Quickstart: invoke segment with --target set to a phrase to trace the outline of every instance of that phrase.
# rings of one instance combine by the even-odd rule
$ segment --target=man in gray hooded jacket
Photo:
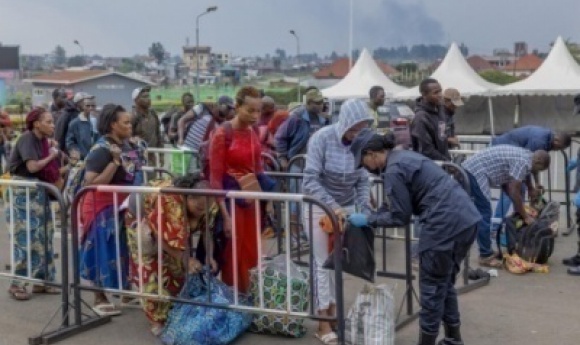
[[[304,171],[303,192],[316,198],[332,208],[337,214],[345,216],[356,211],[370,214],[370,185],[368,173],[362,168],[355,168],[354,161],[354,156],[350,150],[350,145],[359,132],[373,124],[374,119],[368,110],[367,104],[361,100],[352,99],[345,102],[341,107],[338,122],[317,131],[311,138],[308,144],[306,164]],[[307,231],[314,254],[316,308],[320,316],[334,316],[336,303],[334,273],[322,268],[323,264],[329,255],[328,247],[329,235],[319,227],[319,220],[326,215],[318,208],[314,207],[311,215],[308,208],[303,209],[304,224],[313,224],[313,229]],[[317,337],[325,343],[331,343],[336,336],[328,322],[320,322]]]

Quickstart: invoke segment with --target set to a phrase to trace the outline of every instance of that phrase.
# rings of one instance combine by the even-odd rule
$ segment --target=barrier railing
[[[57,259],[47,257],[51,254],[52,240],[52,233],[48,228],[53,216],[50,207],[51,199],[59,205],[59,216],[62,229],[67,229],[67,211],[63,196],[55,186],[44,182],[29,180],[14,179],[10,180],[0,179],[0,184],[5,190],[5,197],[8,206],[7,213],[7,225],[10,241],[10,272],[0,272],[0,278],[36,284],[61,289],[61,301],[59,307],[39,335],[29,338],[29,344],[50,344],[73,335],[77,331],[76,327],[71,326],[69,318],[72,306],[69,302],[69,251],[67,237],[62,235],[59,257],[61,264],[54,267],[56,271],[55,280],[50,279],[49,270],[51,270],[48,263]],[[20,227],[25,226],[25,249],[19,244],[20,250],[25,250],[26,274],[17,274],[16,269],[17,264],[15,256],[17,221]],[[38,243],[43,249],[45,257],[33,259],[33,247],[32,231],[44,231],[44,243]],[[32,275],[33,261],[42,262],[44,279],[37,278]],[[59,319],[57,329],[48,330],[53,321]],[[60,272],[60,283],[57,278]]]
[[[74,200],[71,211],[72,217],[71,235],[73,242],[73,282],[71,286],[74,298],[76,326],[82,330],[86,321],[81,318],[82,291],[106,292],[121,295],[163,301],[185,303],[205,307],[230,309],[244,312],[272,314],[337,322],[339,326],[339,343],[344,344],[344,315],[342,273],[340,251],[334,251],[337,308],[335,317],[324,317],[317,315],[314,303],[314,292],[311,288],[309,298],[309,312],[292,312],[292,304],[290,300],[291,278],[287,279],[287,297],[285,310],[264,308],[262,272],[258,269],[260,298],[258,308],[240,303],[237,265],[234,265],[234,304],[213,303],[209,298],[204,302],[196,302],[162,294],[162,279],[159,279],[158,293],[144,293],[140,283],[139,291],[130,291],[121,284],[124,277],[118,276],[118,287],[104,287],[90,286],[82,283],[79,259],[79,235],[82,224],[79,215],[81,204],[86,198],[91,198],[90,194],[95,192],[113,195],[113,211],[115,215],[115,222],[116,256],[120,257],[121,226],[119,211],[119,207],[122,202],[121,197],[131,193],[136,195],[138,205],[144,194],[156,193],[157,197],[156,207],[161,207],[161,196],[172,195],[202,197],[208,200],[212,198],[223,198],[230,207],[232,220],[231,240],[232,244],[232,256],[239,259],[236,242],[244,239],[239,236],[237,227],[236,200],[245,199],[254,204],[256,219],[261,220],[259,205],[261,201],[270,201],[284,204],[286,225],[290,222],[289,203],[294,202],[308,205],[310,216],[309,232],[312,239],[313,221],[312,211],[315,206],[331,219],[332,228],[338,232],[338,221],[330,208],[321,202],[308,196],[296,194],[268,193],[165,188],[105,186],[90,186],[81,190]],[[263,259],[261,229],[261,222],[257,221],[255,232],[257,239],[258,268],[262,267]],[[138,221],[137,235],[138,251],[132,253],[133,257],[137,254],[140,270],[142,269],[143,255],[141,225]],[[293,277],[290,273],[290,234],[287,230],[286,235],[285,256],[287,277]],[[156,255],[160,271],[163,265],[163,255],[161,231],[157,231],[157,246]],[[311,287],[315,286],[314,281],[313,249],[310,245],[309,258],[310,274],[309,283]],[[341,248],[341,238],[337,235],[334,240],[334,248]],[[116,264],[117,272],[122,272],[121,262],[117,259]],[[140,213],[140,207],[137,207],[137,220],[142,219],[144,215]],[[157,218],[157,226],[161,226],[161,217]],[[89,320],[102,319],[102,317],[94,316]],[[142,271],[138,278],[142,282]],[[210,228],[206,227],[206,237]],[[159,277],[163,272],[158,271]],[[207,252],[208,259],[211,254]],[[206,215],[210,212],[206,209]],[[162,214],[158,209],[158,215]]]

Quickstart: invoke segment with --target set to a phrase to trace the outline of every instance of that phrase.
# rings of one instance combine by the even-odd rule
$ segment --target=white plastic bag
[[[374,286],[366,285],[358,295],[353,306],[351,308],[345,321],[345,336],[347,344],[356,345],[395,345],[395,329],[394,298],[392,288],[387,285]]]

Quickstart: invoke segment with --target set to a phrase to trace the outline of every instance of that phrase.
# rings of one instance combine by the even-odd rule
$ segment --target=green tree
[[[64,48],[62,46],[58,45],[57,45],[54,51],[55,59],[55,64],[59,66],[63,66],[66,65],[67,60],[66,59],[66,52]]]
[[[494,70],[490,71],[485,71],[480,73],[480,76],[484,79],[490,82],[500,85],[506,85],[515,82],[519,80],[517,77],[509,75],[500,71],[497,71]]]
[[[165,56],[166,52],[163,46],[160,42],[154,42],[150,48],[149,49],[149,56],[155,58],[155,59],[159,65],[160,64],[165,60]]]
[[[83,67],[85,64],[84,57],[79,55],[75,55],[77,56],[70,57],[68,60],[68,66],[71,67]]]

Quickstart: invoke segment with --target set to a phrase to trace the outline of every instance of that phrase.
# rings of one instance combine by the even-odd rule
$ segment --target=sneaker
[[[479,261],[479,265],[485,267],[500,269],[504,266],[502,261],[497,259],[494,255],[492,255],[488,257],[480,257]]]
[[[580,266],[576,267],[572,267],[567,270],[567,272],[569,275],[576,276],[580,276]]]
[[[564,265],[572,267],[576,267],[580,266],[580,255],[576,254],[578,255],[571,256],[573,257],[563,259],[563,265]]]

